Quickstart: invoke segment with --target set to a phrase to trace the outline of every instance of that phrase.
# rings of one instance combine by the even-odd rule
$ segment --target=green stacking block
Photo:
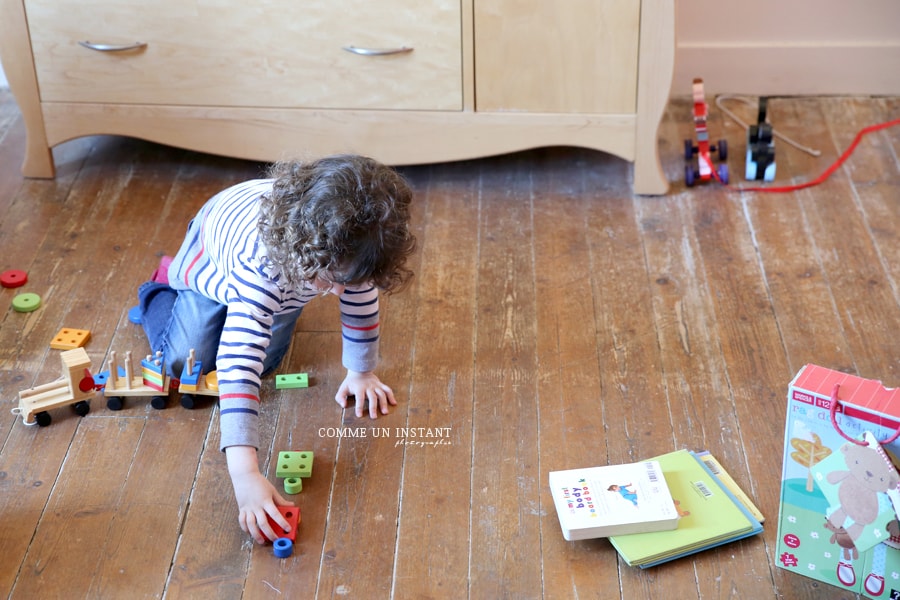
[[[294,374],[282,374],[276,375],[276,389],[307,388],[308,386],[308,373],[296,373]]]
[[[294,477],[305,478],[311,477],[313,464],[314,453],[311,451],[285,451],[279,453],[276,469],[276,476],[280,478],[290,478]]]
[[[300,493],[302,490],[302,478],[296,477],[289,477],[284,479],[283,485],[286,493],[292,495]]]

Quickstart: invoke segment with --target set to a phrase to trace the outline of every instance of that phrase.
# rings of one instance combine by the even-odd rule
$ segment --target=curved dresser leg
[[[26,152],[21,172],[27,177],[51,178],[55,175],[55,171],[52,153],[47,141],[36,74],[33,61],[23,0],[0,0],[0,54],[3,58],[4,72],[9,83],[10,89],[16,99],[25,124],[27,137]]]
[[[662,169],[658,149],[658,129],[668,101],[674,69],[675,37],[675,4],[668,0],[643,0],[641,4],[641,37],[639,51],[637,110],[633,190],[635,194],[665,194],[668,189],[668,182]]]

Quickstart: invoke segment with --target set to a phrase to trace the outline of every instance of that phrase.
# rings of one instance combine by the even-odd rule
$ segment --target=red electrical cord
[[[900,118],[890,121],[868,126],[859,131],[850,145],[833,164],[829,167],[816,179],[803,183],[786,186],[774,187],[746,187],[734,188],[725,184],[730,189],[740,192],[756,192],[779,193],[796,191],[817,185],[823,182],[841,166],[850,156],[865,135],[898,125],[900,125]],[[707,157],[703,157],[708,163],[716,180],[722,183],[716,170]]]

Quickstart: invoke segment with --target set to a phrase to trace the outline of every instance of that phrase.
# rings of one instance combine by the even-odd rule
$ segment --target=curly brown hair
[[[282,273],[290,285],[319,278],[342,284],[357,284],[371,282],[385,292],[397,291],[412,278],[412,271],[406,267],[407,258],[415,251],[416,240],[408,228],[412,192],[405,179],[394,170],[370,158],[356,155],[337,155],[308,162],[282,162],[271,166],[270,175],[274,180],[272,191],[261,198],[258,228],[261,240],[268,252],[268,258]]]

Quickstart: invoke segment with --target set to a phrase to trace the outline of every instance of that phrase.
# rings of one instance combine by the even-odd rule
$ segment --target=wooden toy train
[[[158,352],[154,355],[149,355],[141,361],[141,376],[134,375],[131,365],[131,353],[127,351],[124,369],[124,378],[120,373],[115,351],[110,353],[109,366],[109,377],[102,392],[107,400],[107,408],[114,411],[121,410],[124,405],[123,397],[151,396],[151,407],[161,409],[166,407],[169,390],[178,390],[181,394],[180,404],[187,409],[195,408],[195,395],[218,396],[218,390],[216,370],[203,376],[201,362],[196,360],[192,349],[185,362],[181,378],[176,380],[166,375],[165,362],[162,352]]]
[[[219,396],[215,370],[203,376],[201,362],[196,360],[192,349],[186,360],[181,379],[170,378],[166,373],[164,357],[160,352],[146,357],[141,363],[141,372],[139,376],[133,375],[131,352],[126,352],[125,365],[119,366],[115,351],[110,352],[108,373],[104,372],[95,376],[91,374],[91,361],[84,349],[79,347],[61,353],[62,377],[56,381],[20,391],[18,405],[12,412],[22,416],[25,425],[48,426],[51,422],[50,410],[71,404],[78,415],[85,416],[90,412],[90,399],[100,390],[106,398],[107,409],[116,411],[123,409],[125,397],[151,396],[151,407],[158,409],[165,409],[170,389],[181,392],[180,405],[191,410],[195,405],[195,395]]]

